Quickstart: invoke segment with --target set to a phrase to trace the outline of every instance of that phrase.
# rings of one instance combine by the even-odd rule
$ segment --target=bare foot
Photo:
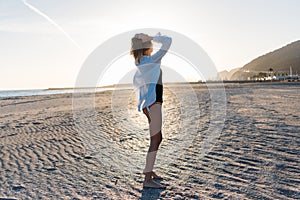
[[[158,175],[154,172],[152,170],[152,177],[156,179],[162,179],[164,178]]]
[[[154,188],[163,189],[167,187],[163,185],[154,181],[153,179],[148,179],[150,180],[145,180],[143,184],[143,187],[146,188]]]
[[[158,175],[154,172],[152,170],[151,175],[151,177],[157,179],[162,179],[164,178]],[[146,173],[142,173],[145,175],[146,175]]]

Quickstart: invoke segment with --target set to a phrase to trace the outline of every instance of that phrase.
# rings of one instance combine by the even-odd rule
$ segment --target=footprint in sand
[[[19,185],[14,185],[13,187],[12,185],[12,190],[17,191],[19,191],[27,188],[23,187],[25,186]]]

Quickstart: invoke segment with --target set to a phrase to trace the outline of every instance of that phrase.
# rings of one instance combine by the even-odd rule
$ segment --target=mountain
[[[240,70],[242,68],[235,68],[229,71],[225,70],[218,73],[218,79],[223,80],[231,80],[232,75],[236,72]]]
[[[268,72],[270,68],[272,68],[274,73],[289,73],[290,67],[291,66],[295,75],[295,73],[300,73],[300,40],[298,40],[283,47],[261,56],[253,60],[247,64],[243,66],[240,70],[234,73],[231,78],[233,80],[244,80],[248,78],[261,72]]]

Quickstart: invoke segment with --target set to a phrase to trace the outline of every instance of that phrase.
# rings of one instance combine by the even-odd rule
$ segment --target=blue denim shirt
[[[156,101],[156,92],[155,87],[157,82],[159,78],[160,72],[161,59],[167,52],[171,45],[172,41],[171,37],[158,35],[153,38],[153,42],[157,42],[162,44],[161,48],[154,54],[150,56],[142,56],[140,59],[140,63],[136,62],[137,70],[135,74],[133,79],[133,83],[136,95],[138,106],[138,112],[145,108],[147,108]]]

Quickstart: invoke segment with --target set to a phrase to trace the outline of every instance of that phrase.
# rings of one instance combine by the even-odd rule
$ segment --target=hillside
[[[293,72],[296,73],[300,73],[300,40],[294,42],[283,47],[261,56],[253,60],[247,64],[243,66],[240,70],[234,73],[231,78],[233,80],[242,80],[247,79],[247,78],[259,73],[260,72],[268,72],[271,67],[275,73],[288,73],[290,68],[290,66],[292,66]]]
[[[242,68],[235,68],[229,71],[225,70],[218,73],[218,81],[219,79],[222,80],[231,80],[232,75],[236,72],[240,70]]]

